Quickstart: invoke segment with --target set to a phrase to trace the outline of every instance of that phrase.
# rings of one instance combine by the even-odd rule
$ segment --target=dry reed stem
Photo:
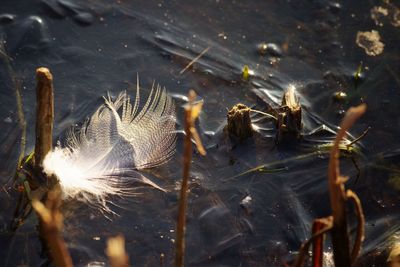
[[[339,146],[347,131],[354,123],[366,110],[366,105],[363,104],[356,107],[353,107],[348,110],[341,124],[331,151],[328,170],[328,179],[331,205],[333,218],[334,218],[333,227],[331,232],[335,266],[347,267],[351,266],[352,260],[351,261],[347,221],[345,204],[346,198],[344,183],[348,178],[341,176],[339,168],[339,154],[340,156]]]
[[[322,229],[318,231],[309,239],[302,244],[300,248],[299,253],[296,259],[296,260],[292,266],[295,267],[303,267],[306,258],[309,250],[310,245],[316,240],[322,237],[326,233],[332,229],[333,225],[333,220],[332,216],[329,216],[329,217],[317,219],[326,226],[322,228]]]
[[[180,197],[179,201],[176,237],[175,264],[176,267],[184,267],[185,241],[186,215],[188,192],[188,184],[190,173],[190,168],[192,157],[192,137],[195,137],[196,144],[197,148],[202,155],[206,154],[194,125],[195,120],[200,114],[202,103],[194,103],[196,96],[195,91],[190,90],[188,98],[190,102],[185,106],[184,127],[185,132],[183,158],[183,178],[180,193]]]
[[[351,255],[352,263],[353,264],[354,264],[356,260],[361,249],[361,246],[364,239],[365,233],[365,219],[360,199],[358,197],[353,191],[347,189],[346,194],[347,199],[353,201],[358,221],[357,228],[357,233],[355,239],[355,241]]]
[[[129,257],[127,254],[125,250],[125,240],[123,236],[124,235],[117,235],[119,236],[108,238],[107,243],[106,253],[108,257],[112,267],[126,267],[130,266],[129,261]]]
[[[63,217],[59,209],[61,201],[61,193],[59,189],[49,191],[45,205],[37,199],[32,199],[32,206],[38,215],[41,223],[40,232],[41,230],[41,235],[46,241],[51,253],[51,257],[56,267],[72,267],[72,261],[63,239],[61,234],[63,226]]]
[[[323,265],[323,255],[324,243],[325,235],[322,235],[314,239],[314,241],[312,245],[312,266],[315,267],[322,267]],[[327,226],[326,218],[321,218],[323,219],[315,219],[312,226],[312,235],[314,235],[325,227]]]
[[[37,69],[36,72],[37,85],[36,90],[37,103],[36,120],[36,132],[35,153],[34,157],[35,161],[35,166],[40,169],[43,161],[48,152],[52,150],[52,133],[53,129],[54,109],[54,104],[53,81],[52,75],[48,69],[43,67]]]

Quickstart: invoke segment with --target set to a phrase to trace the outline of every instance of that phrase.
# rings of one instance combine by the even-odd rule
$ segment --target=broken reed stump
[[[277,113],[277,120],[276,125],[277,131],[277,142],[280,143],[284,139],[298,139],[301,137],[302,123],[302,111],[300,103],[298,98],[295,92],[295,87],[291,84],[288,89],[283,96],[281,105]]]
[[[39,170],[41,170],[43,161],[48,152],[50,152],[52,148],[52,136],[53,130],[54,108],[54,104],[53,81],[52,75],[48,68],[41,67],[36,70],[36,78],[37,82],[36,93],[37,102],[36,117],[36,138],[34,154],[34,161],[35,167]]]
[[[234,106],[228,111],[227,118],[227,129],[229,134],[239,139],[239,140],[243,140],[253,135],[253,129],[251,124],[250,113],[251,109],[243,104],[239,103]]]

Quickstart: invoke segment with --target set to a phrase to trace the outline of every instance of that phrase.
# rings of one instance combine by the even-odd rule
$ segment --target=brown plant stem
[[[355,241],[351,255],[352,264],[354,264],[359,253],[361,249],[361,245],[364,239],[365,233],[365,219],[360,199],[358,197],[353,191],[347,189],[346,194],[347,199],[352,201],[355,205],[355,209],[358,221],[357,228],[357,233],[355,239]]]
[[[346,198],[344,183],[348,178],[341,176],[339,168],[339,146],[340,142],[346,134],[346,132],[354,123],[366,110],[366,105],[363,104],[356,107],[353,107],[348,110],[341,124],[335,140],[334,145],[331,151],[328,169],[328,179],[331,205],[333,218],[334,218],[332,231],[331,232],[335,266],[346,267],[350,267],[352,262],[350,254],[350,250],[346,212],[345,204]]]
[[[36,120],[36,134],[35,151],[34,160],[36,168],[41,169],[43,161],[48,152],[52,150],[52,133],[53,129],[54,109],[53,80],[52,75],[48,69],[43,67],[37,69],[36,72],[37,85],[36,90],[37,103]]]
[[[185,109],[185,137],[184,141],[183,164],[183,177],[180,194],[179,206],[178,211],[179,209],[177,224],[176,246],[175,267],[182,267],[184,263],[185,240],[186,216],[188,188],[188,184],[190,168],[192,156],[192,147],[190,126],[191,122],[190,118],[191,114],[191,110],[190,107]]]
[[[315,267],[322,267],[323,265],[323,257],[324,239],[324,235],[321,235],[314,239],[312,246],[312,266]],[[326,218],[321,218],[323,219],[315,219],[312,226],[312,235],[314,235],[328,226],[327,221],[326,223]],[[331,219],[330,222],[331,224]]]
[[[200,112],[202,103],[194,104],[194,102],[196,95],[194,91],[190,90],[188,98],[190,102],[185,106],[184,127],[185,132],[183,158],[183,178],[180,193],[180,198],[179,200],[176,237],[175,266],[178,267],[184,267],[185,241],[186,215],[188,192],[188,184],[190,173],[190,168],[192,157],[192,137],[195,137],[196,145],[199,151],[203,155],[205,155],[205,151],[202,145],[199,137],[194,126],[194,123]]]

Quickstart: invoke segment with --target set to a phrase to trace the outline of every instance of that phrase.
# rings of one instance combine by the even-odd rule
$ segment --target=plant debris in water
[[[380,39],[380,35],[378,31],[373,30],[369,32],[368,31],[362,32],[360,31],[357,33],[356,42],[358,46],[364,49],[366,54],[370,56],[375,56],[379,55],[383,52],[384,48],[384,43],[382,43]]]

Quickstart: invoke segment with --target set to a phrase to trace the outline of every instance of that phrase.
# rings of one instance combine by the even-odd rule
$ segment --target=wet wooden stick
[[[37,82],[36,93],[37,100],[36,121],[36,131],[35,154],[34,160],[36,168],[41,168],[44,159],[47,154],[52,148],[52,134],[53,130],[54,108],[54,104],[53,81],[52,75],[48,69],[41,67],[36,70],[36,78]]]
[[[330,198],[332,213],[334,220],[331,232],[335,266],[350,267],[352,262],[350,251],[348,227],[347,225],[346,206],[346,199],[347,199],[345,191],[344,184],[347,180],[347,177],[343,177],[340,173],[339,166],[339,158],[340,154],[339,147],[341,141],[345,136],[347,131],[354,123],[366,110],[366,105],[363,104],[356,107],[353,107],[348,110],[340,126],[340,129],[336,137],[333,148],[331,149],[328,170],[328,178]]]
[[[192,136],[195,140],[198,151],[203,155],[205,155],[205,151],[202,145],[194,124],[196,119],[199,115],[202,106],[202,102],[195,104],[194,102],[196,98],[195,91],[191,90],[188,97],[189,103],[185,106],[184,127],[185,133],[183,157],[183,177],[180,194],[180,197],[178,205],[178,214],[176,236],[175,265],[175,267],[184,267],[185,243],[186,215],[188,192],[188,185],[190,174],[190,169],[192,158]]]

